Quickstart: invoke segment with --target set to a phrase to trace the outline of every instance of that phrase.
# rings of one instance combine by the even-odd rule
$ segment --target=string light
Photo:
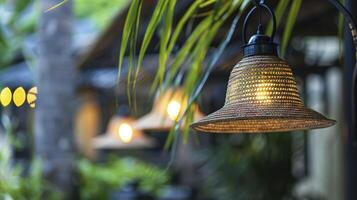
[[[6,107],[7,106],[11,103],[12,99],[12,93],[10,89],[10,88],[7,87],[3,89],[0,93],[0,99],[2,106]]]
[[[38,92],[37,87],[34,87],[30,89],[27,94],[27,102],[31,108],[35,108],[36,104],[37,96]]]
[[[26,101],[26,94],[25,90],[21,87],[19,87],[14,91],[13,96],[13,101],[16,106],[19,107]]]

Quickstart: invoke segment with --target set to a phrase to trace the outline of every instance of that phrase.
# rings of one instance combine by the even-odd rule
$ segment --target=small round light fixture
[[[334,125],[336,121],[328,119],[322,115],[304,106],[301,99],[298,91],[296,82],[289,64],[278,56],[277,51],[277,45],[273,41],[275,30],[275,17],[273,11],[263,2],[255,6],[248,14],[245,20],[243,28],[243,40],[246,44],[243,48],[243,58],[233,69],[230,76],[227,91],[225,105],[219,110],[192,124],[191,127],[197,131],[219,133],[246,133],[279,132],[312,129],[328,127]],[[261,33],[261,25],[259,25],[257,34],[251,37],[248,44],[245,39],[245,28],[250,16],[258,7],[268,10],[273,18],[274,30],[271,38]]]

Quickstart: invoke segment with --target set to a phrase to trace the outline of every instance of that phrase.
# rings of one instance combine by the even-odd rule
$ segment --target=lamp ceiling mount
[[[252,56],[257,55],[277,55],[277,46],[278,45],[273,42],[275,36],[276,30],[276,17],[272,9],[263,1],[253,1],[255,2],[255,6],[250,10],[246,17],[244,21],[243,28],[242,40],[243,40],[245,44],[243,47],[243,53],[244,57]],[[263,33],[263,27],[261,23],[261,13],[263,9],[267,11],[269,11],[268,12],[272,19],[273,25],[273,29],[270,37],[264,34]],[[256,12],[258,12],[259,18],[259,23],[256,34],[254,35],[247,42],[247,26],[251,18]]]

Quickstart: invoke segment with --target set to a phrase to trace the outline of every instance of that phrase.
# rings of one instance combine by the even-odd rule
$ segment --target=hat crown
[[[259,55],[255,56],[244,57],[233,69],[230,76],[226,96],[226,104],[242,104],[273,105],[289,104],[299,106],[303,106],[299,93],[295,79],[290,66],[285,61],[274,55]]]

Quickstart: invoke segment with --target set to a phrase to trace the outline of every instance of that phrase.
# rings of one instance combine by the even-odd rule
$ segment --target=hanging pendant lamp
[[[304,106],[300,97],[295,79],[292,72],[291,66],[284,60],[280,58],[277,53],[277,44],[273,43],[276,25],[275,16],[271,8],[262,2],[256,4],[246,17],[243,27],[243,40],[246,44],[243,48],[243,58],[233,69],[229,79],[226,97],[225,104],[222,108],[215,112],[192,124],[191,127],[197,131],[217,133],[250,133],[273,132],[281,132],[301,130],[323,128],[334,125],[336,122],[325,117],[319,113]],[[273,19],[273,32],[271,37],[262,34],[262,29],[260,24],[258,28],[257,34],[252,36],[247,44],[245,37],[246,27],[250,17],[256,9],[267,9]]]
[[[141,130],[152,131],[168,131],[174,126],[175,122],[179,120],[182,116],[187,106],[188,99],[183,90],[179,88],[170,88],[162,93],[157,95],[154,101],[153,110],[152,108],[151,112],[138,119],[134,124],[135,129]],[[197,106],[193,116],[194,120],[198,120],[202,118],[203,114],[199,110]]]
[[[93,145],[95,149],[136,149],[151,148],[155,146],[155,140],[144,135],[141,131],[137,130],[133,127],[134,119],[129,117],[117,116],[113,116],[110,121],[108,125],[106,133],[103,135],[93,138]]]

